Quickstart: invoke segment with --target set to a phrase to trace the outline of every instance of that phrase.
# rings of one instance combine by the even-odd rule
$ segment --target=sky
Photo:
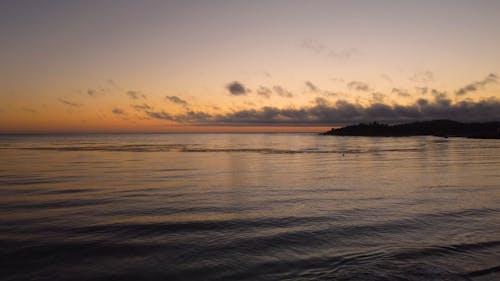
[[[318,131],[334,126],[373,121],[392,123],[446,118],[461,121],[500,121],[500,0],[456,0],[428,1],[385,0],[317,1],[313,0],[227,1],[85,1],[7,0],[0,3],[0,132],[50,132],[133,131],[155,132],[240,131]]]

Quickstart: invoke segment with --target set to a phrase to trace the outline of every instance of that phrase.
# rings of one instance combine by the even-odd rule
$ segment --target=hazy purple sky
[[[35,128],[62,129],[74,126],[82,129],[101,128],[159,128],[168,130],[169,126],[200,124],[313,124],[317,122],[330,125],[359,120],[371,115],[364,113],[376,103],[391,107],[386,119],[402,120],[410,117],[393,111],[396,105],[415,109],[422,98],[432,105],[450,107],[438,109],[461,115],[460,106],[475,106],[483,101],[495,111],[500,95],[497,75],[500,71],[500,1],[371,1],[1,1],[0,8],[0,116],[3,121],[0,130],[27,130]],[[342,102],[358,108],[358,117],[340,114]],[[319,106],[331,111],[326,117],[310,112]],[[285,110],[306,110],[305,115],[291,114]],[[493,119],[499,117],[490,114],[477,119]],[[423,108],[418,118],[427,116]],[[274,111],[265,113],[266,107],[272,107]]]

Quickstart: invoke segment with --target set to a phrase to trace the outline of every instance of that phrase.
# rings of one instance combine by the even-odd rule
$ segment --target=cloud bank
[[[443,95],[436,95],[434,100],[420,99],[409,105],[389,105],[377,102],[367,106],[342,100],[331,103],[322,98],[317,98],[313,106],[294,108],[279,108],[271,106],[266,106],[259,109],[244,109],[222,114],[212,114],[207,112],[190,110],[183,114],[172,115],[164,111],[154,111],[149,108],[142,111],[151,118],[165,120],[194,125],[232,125],[236,126],[255,125],[292,125],[296,126],[307,125],[338,125],[377,121],[381,122],[394,123],[436,119],[450,119],[466,122],[500,120],[500,100],[492,98],[475,102],[466,100],[454,103]]]

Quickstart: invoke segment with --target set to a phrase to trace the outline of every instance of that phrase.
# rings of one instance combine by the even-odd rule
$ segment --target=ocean
[[[130,134],[0,135],[0,280],[500,280],[500,141],[456,138],[418,137],[386,138],[321,136],[312,134]]]

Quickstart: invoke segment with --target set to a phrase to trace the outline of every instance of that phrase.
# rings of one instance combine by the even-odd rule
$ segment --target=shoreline
[[[349,136],[384,137],[401,137],[424,136],[432,136],[448,138],[449,137],[457,137],[479,139],[500,139],[500,122],[465,123],[449,120],[433,120],[429,121],[425,121],[391,125],[374,122],[366,124],[362,123],[355,125],[351,125],[337,129],[333,128],[326,132],[320,133],[320,135]]]

